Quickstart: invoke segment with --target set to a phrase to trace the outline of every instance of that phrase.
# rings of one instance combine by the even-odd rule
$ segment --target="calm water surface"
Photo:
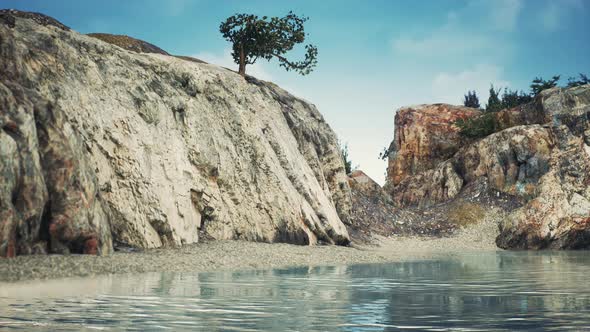
[[[160,273],[108,276],[97,278],[60,280],[12,285],[0,284],[0,329],[45,330],[67,329],[72,330],[96,329],[157,330],[249,331],[260,330],[283,331],[392,331],[404,330],[431,331],[511,331],[515,330],[554,331],[590,331],[590,252],[495,252],[482,254],[466,254],[440,257],[433,260],[384,264],[206,273]]]

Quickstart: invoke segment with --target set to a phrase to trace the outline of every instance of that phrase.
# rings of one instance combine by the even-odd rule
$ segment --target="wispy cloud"
[[[470,33],[465,31],[461,31],[451,27],[443,27],[434,31],[429,35],[423,38],[417,37],[401,37],[393,41],[393,47],[396,52],[421,56],[439,56],[463,54],[478,51],[483,51],[492,47],[493,45],[487,37]]]
[[[427,31],[408,36],[400,36],[392,41],[394,51],[401,53],[423,56],[435,56],[454,55],[477,52],[484,53],[496,48],[495,35],[489,31],[505,32],[512,31],[517,25],[519,16],[523,6],[521,0],[499,0],[495,1],[474,1],[462,8],[448,12],[444,24]]]
[[[489,11],[489,19],[491,24],[498,30],[511,31],[515,29],[517,25],[519,15],[523,7],[522,0],[498,0],[494,1],[486,1],[486,6],[492,5],[488,7]]]
[[[576,12],[575,11],[584,9],[586,4],[581,0],[563,0],[561,1],[547,1],[544,6],[542,6],[539,12],[538,18],[541,24],[546,30],[551,31],[558,30],[566,25],[568,16]]]
[[[192,4],[193,4],[197,1],[185,0],[167,0],[164,2],[158,2],[161,6],[161,7],[167,15],[172,16],[176,16],[180,15],[185,12],[188,7]]]
[[[453,104],[461,104],[463,95],[469,90],[475,90],[478,94],[480,101],[483,107],[489,96],[490,83],[496,88],[510,87],[510,83],[503,77],[503,68],[497,65],[485,64],[480,64],[470,69],[454,73],[444,72],[438,73],[432,81],[432,91],[433,99],[439,102],[443,102]]]

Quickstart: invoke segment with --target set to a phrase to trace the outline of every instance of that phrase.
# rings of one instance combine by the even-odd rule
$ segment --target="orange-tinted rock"
[[[590,130],[590,85],[566,89],[557,88],[544,91],[529,104],[502,111],[495,114],[500,131],[473,142],[455,140],[456,151],[431,153],[433,146],[441,146],[441,132],[436,130],[441,120],[430,115],[439,105],[407,109],[396,117],[396,134],[393,146],[399,150],[391,152],[388,176],[388,191],[398,206],[426,206],[453,201],[470,184],[477,182],[485,183],[485,190],[502,192],[514,198],[522,207],[510,212],[507,219],[501,221],[497,245],[502,248],[541,249],[545,248],[564,249],[590,248]],[[434,138],[424,138],[430,134]],[[442,137],[454,137],[450,134]]]
[[[407,177],[427,170],[432,168],[441,162],[453,156],[467,141],[460,136],[458,127],[453,124],[459,119],[466,119],[482,113],[476,109],[445,104],[434,104],[409,107],[399,109],[395,117],[395,137],[389,148],[390,155],[387,173],[387,179],[388,185],[396,186]]]

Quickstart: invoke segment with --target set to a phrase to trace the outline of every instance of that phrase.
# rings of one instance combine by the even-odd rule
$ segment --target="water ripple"
[[[139,275],[118,275],[89,279],[74,279],[44,282],[44,296],[26,295],[29,284],[0,285],[0,328],[30,330],[143,330],[270,331],[507,331],[519,330],[542,331],[590,331],[590,283],[586,282],[590,271],[590,256],[584,253],[545,252],[541,253],[525,253],[500,252],[487,254],[453,256],[446,259],[388,264],[207,273],[154,273]],[[85,295],[71,291],[91,282],[92,286]]]

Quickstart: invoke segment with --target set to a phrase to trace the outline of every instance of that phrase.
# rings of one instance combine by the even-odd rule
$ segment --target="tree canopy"
[[[502,108],[502,103],[499,97],[500,89],[496,90],[493,85],[491,85],[489,90],[489,94],[488,101],[486,107],[486,112],[496,112],[501,110]]]
[[[533,80],[531,85],[530,86],[531,90],[531,94],[536,97],[541,91],[552,88],[557,86],[557,83],[560,79],[560,75],[554,75],[551,79],[547,80],[542,79],[541,77],[537,77]]]
[[[501,109],[506,109],[515,107],[532,101],[532,97],[528,94],[527,94],[522,91],[512,90],[504,87],[504,91],[502,95],[501,102]]]
[[[583,85],[590,84],[590,80],[587,76],[587,75],[580,73],[578,78],[570,77],[568,80],[567,88],[568,87],[574,87]]]
[[[232,57],[239,66],[239,74],[245,77],[246,65],[253,64],[259,59],[265,59],[269,61],[274,58],[278,60],[280,65],[288,71],[293,70],[302,75],[309,74],[317,64],[317,57],[318,51],[316,47],[309,44],[305,46],[305,59],[300,61],[291,61],[285,57],[285,53],[293,49],[295,45],[304,42],[306,35],[304,29],[304,24],[309,18],[298,16],[290,11],[285,17],[270,17],[264,16],[260,19],[257,15],[243,14],[237,14],[230,17],[220,24],[220,31],[225,39],[232,43]]]
[[[466,95],[464,97],[464,106],[469,107],[476,108],[480,108],[480,103],[475,91],[468,91]]]

